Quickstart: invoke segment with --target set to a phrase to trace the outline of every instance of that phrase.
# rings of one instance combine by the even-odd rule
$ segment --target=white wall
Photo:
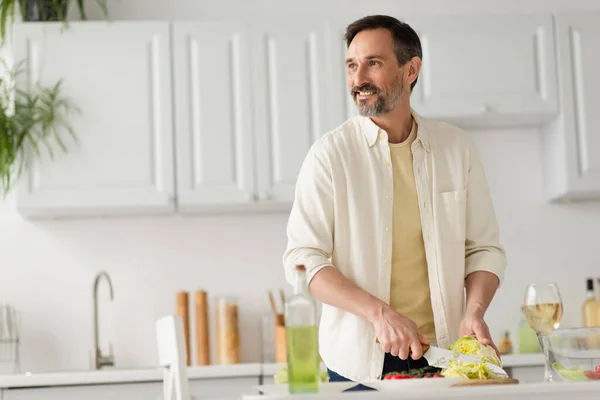
[[[185,218],[142,218],[99,220],[27,222],[14,213],[10,202],[0,206],[0,301],[11,301],[22,313],[22,363],[25,371],[87,369],[92,335],[92,278],[99,269],[106,269],[112,277],[115,289],[115,305],[107,311],[105,299],[101,322],[114,341],[118,366],[147,366],[156,364],[154,325],[155,318],[175,310],[175,291],[207,289],[211,297],[232,293],[240,297],[243,361],[258,361],[260,356],[259,317],[268,313],[266,291],[285,285],[280,263],[285,241],[286,213]],[[600,203],[580,205],[548,205],[543,198],[539,131],[530,130],[472,132],[482,153],[508,254],[509,265],[505,283],[489,311],[487,319],[497,340],[505,328],[515,333],[520,313],[519,308],[526,282],[551,280],[559,282],[565,301],[565,325],[580,324],[580,305],[583,300],[585,279],[589,275],[600,275],[597,239],[600,228]],[[117,0],[110,3],[113,19],[216,19],[261,16],[269,9],[269,16],[300,17],[312,16],[316,10],[327,16],[387,12],[491,12],[493,1],[382,1],[377,3],[358,1],[333,2],[315,1],[292,2],[232,0],[213,2],[194,0],[146,0]],[[566,7],[568,0],[507,1],[501,10],[520,12],[557,10]],[[571,2],[570,8],[600,8],[596,0]],[[101,298],[106,299],[106,291],[102,289]]]

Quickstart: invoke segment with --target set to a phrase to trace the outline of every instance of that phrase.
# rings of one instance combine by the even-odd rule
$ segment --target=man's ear
[[[406,71],[408,83],[411,84],[418,78],[420,71],[422,63],[422,62],[421,58],[415,56],[410,60],[407,62],[405,70]]]

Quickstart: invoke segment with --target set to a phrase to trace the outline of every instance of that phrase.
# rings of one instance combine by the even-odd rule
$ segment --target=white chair
[[[183,323],[181,319],[178,315],[170,315],[159,319],[156,323],[156,330],[159,364],[164,367],[163,390],[163,396],[164,400],[193,400],[190,395],[185,353]]]

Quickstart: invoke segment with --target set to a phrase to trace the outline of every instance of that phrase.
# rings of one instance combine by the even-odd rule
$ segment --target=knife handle
[[[423,353],[424,354],[429,350],[430,346],[430,344],[420,344],[422,345]],[[377,337],[376,339],[376,343],[380,343]]]

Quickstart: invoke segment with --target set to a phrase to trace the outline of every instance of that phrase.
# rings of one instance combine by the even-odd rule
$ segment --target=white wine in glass
[[[559,327],[563,312],[563,306],[558,287],[554,282],[547,284],[529,284],[526,289],[524,302],[522,308],[524,314],[530,327],[538,334],[538,338],[540,338],[545,360],[545,368],[544,381],[548,382],[552,382],[552,372],[550,367],[549,350],[550,345],[549,336],[553,331]]]

